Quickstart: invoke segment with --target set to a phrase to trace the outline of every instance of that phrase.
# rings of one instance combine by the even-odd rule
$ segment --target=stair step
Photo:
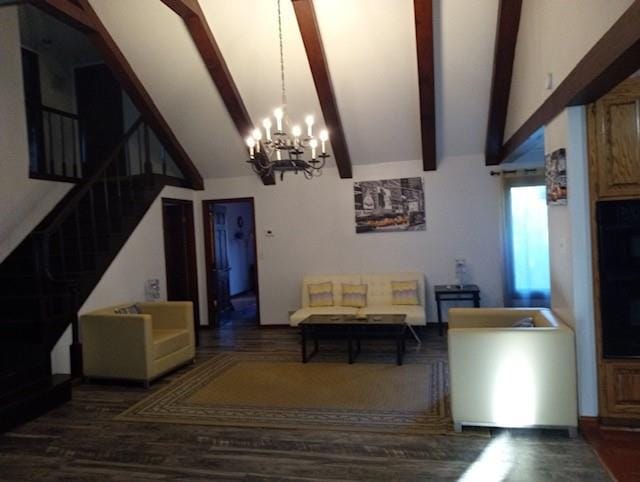
[[[6,431],[39,416],[71,399],[71,378],[67,375],[52,375],[47,378],[27,386],[14,392],[0,401],[0,432]]]

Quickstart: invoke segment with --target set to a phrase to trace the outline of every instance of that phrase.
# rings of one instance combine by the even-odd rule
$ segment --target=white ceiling
[[[421,159],[418,89],[413,0],[315,0],[314,4],[348,146],[354,164]],[[180,17],[158,0],[89,0],[204,178],[247,174],[243,144]],[[498,0],[436,0],[434,4],[438,149],[438,158],[482,153],[484,149]],[[199,0],[253,122],[259,122],[280,103],[276,0]],[[282,0],[288,109],[293,122],[302,122],[305,114],[313,113],[320,122],[322,115],[291,2]]]

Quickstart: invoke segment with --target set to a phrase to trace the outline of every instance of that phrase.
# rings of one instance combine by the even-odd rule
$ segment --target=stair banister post
[[[83,368],[82,345],[80,341],[79,325],[78,321],[79,297],[79,290],[77,284],[72,283],[69,288],[70,294],[69,311],[68,311],[71,317],[72,337],[72,342],[69,348],[71,369],[71,375],[75,378],[81,378],[83,375]]]

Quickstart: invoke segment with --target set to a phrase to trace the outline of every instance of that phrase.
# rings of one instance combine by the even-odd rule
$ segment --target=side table
[[[480,307],[480,290],[478,286],[474,284],[469,284],[467,285],[437,285],[434,287],[437,310],[439,335],[443,336],[443,329],[441,307],[441,301],[472,301],[475,308]]]

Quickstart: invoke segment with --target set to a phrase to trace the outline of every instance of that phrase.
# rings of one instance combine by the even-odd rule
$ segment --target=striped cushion
[[[309,306],[311,307],[334,306],[333,293],[333,286],[332,282],[323,282],[325,283],[311,284],[307,285],[309,296]]]
[[[136,304],[132,304],[134,305],[126,306],[114,309],[114,313],[117,314],[140,314],[142,313],[139,306]]]
[[[418,295],[418,281],[391,281],[392,295],[392,305],[419,305],[420,303]]]
[[[342,306],[346,306],[360,308],[365,307],[367,303],[367,284],[346,284],[342,283]]]

